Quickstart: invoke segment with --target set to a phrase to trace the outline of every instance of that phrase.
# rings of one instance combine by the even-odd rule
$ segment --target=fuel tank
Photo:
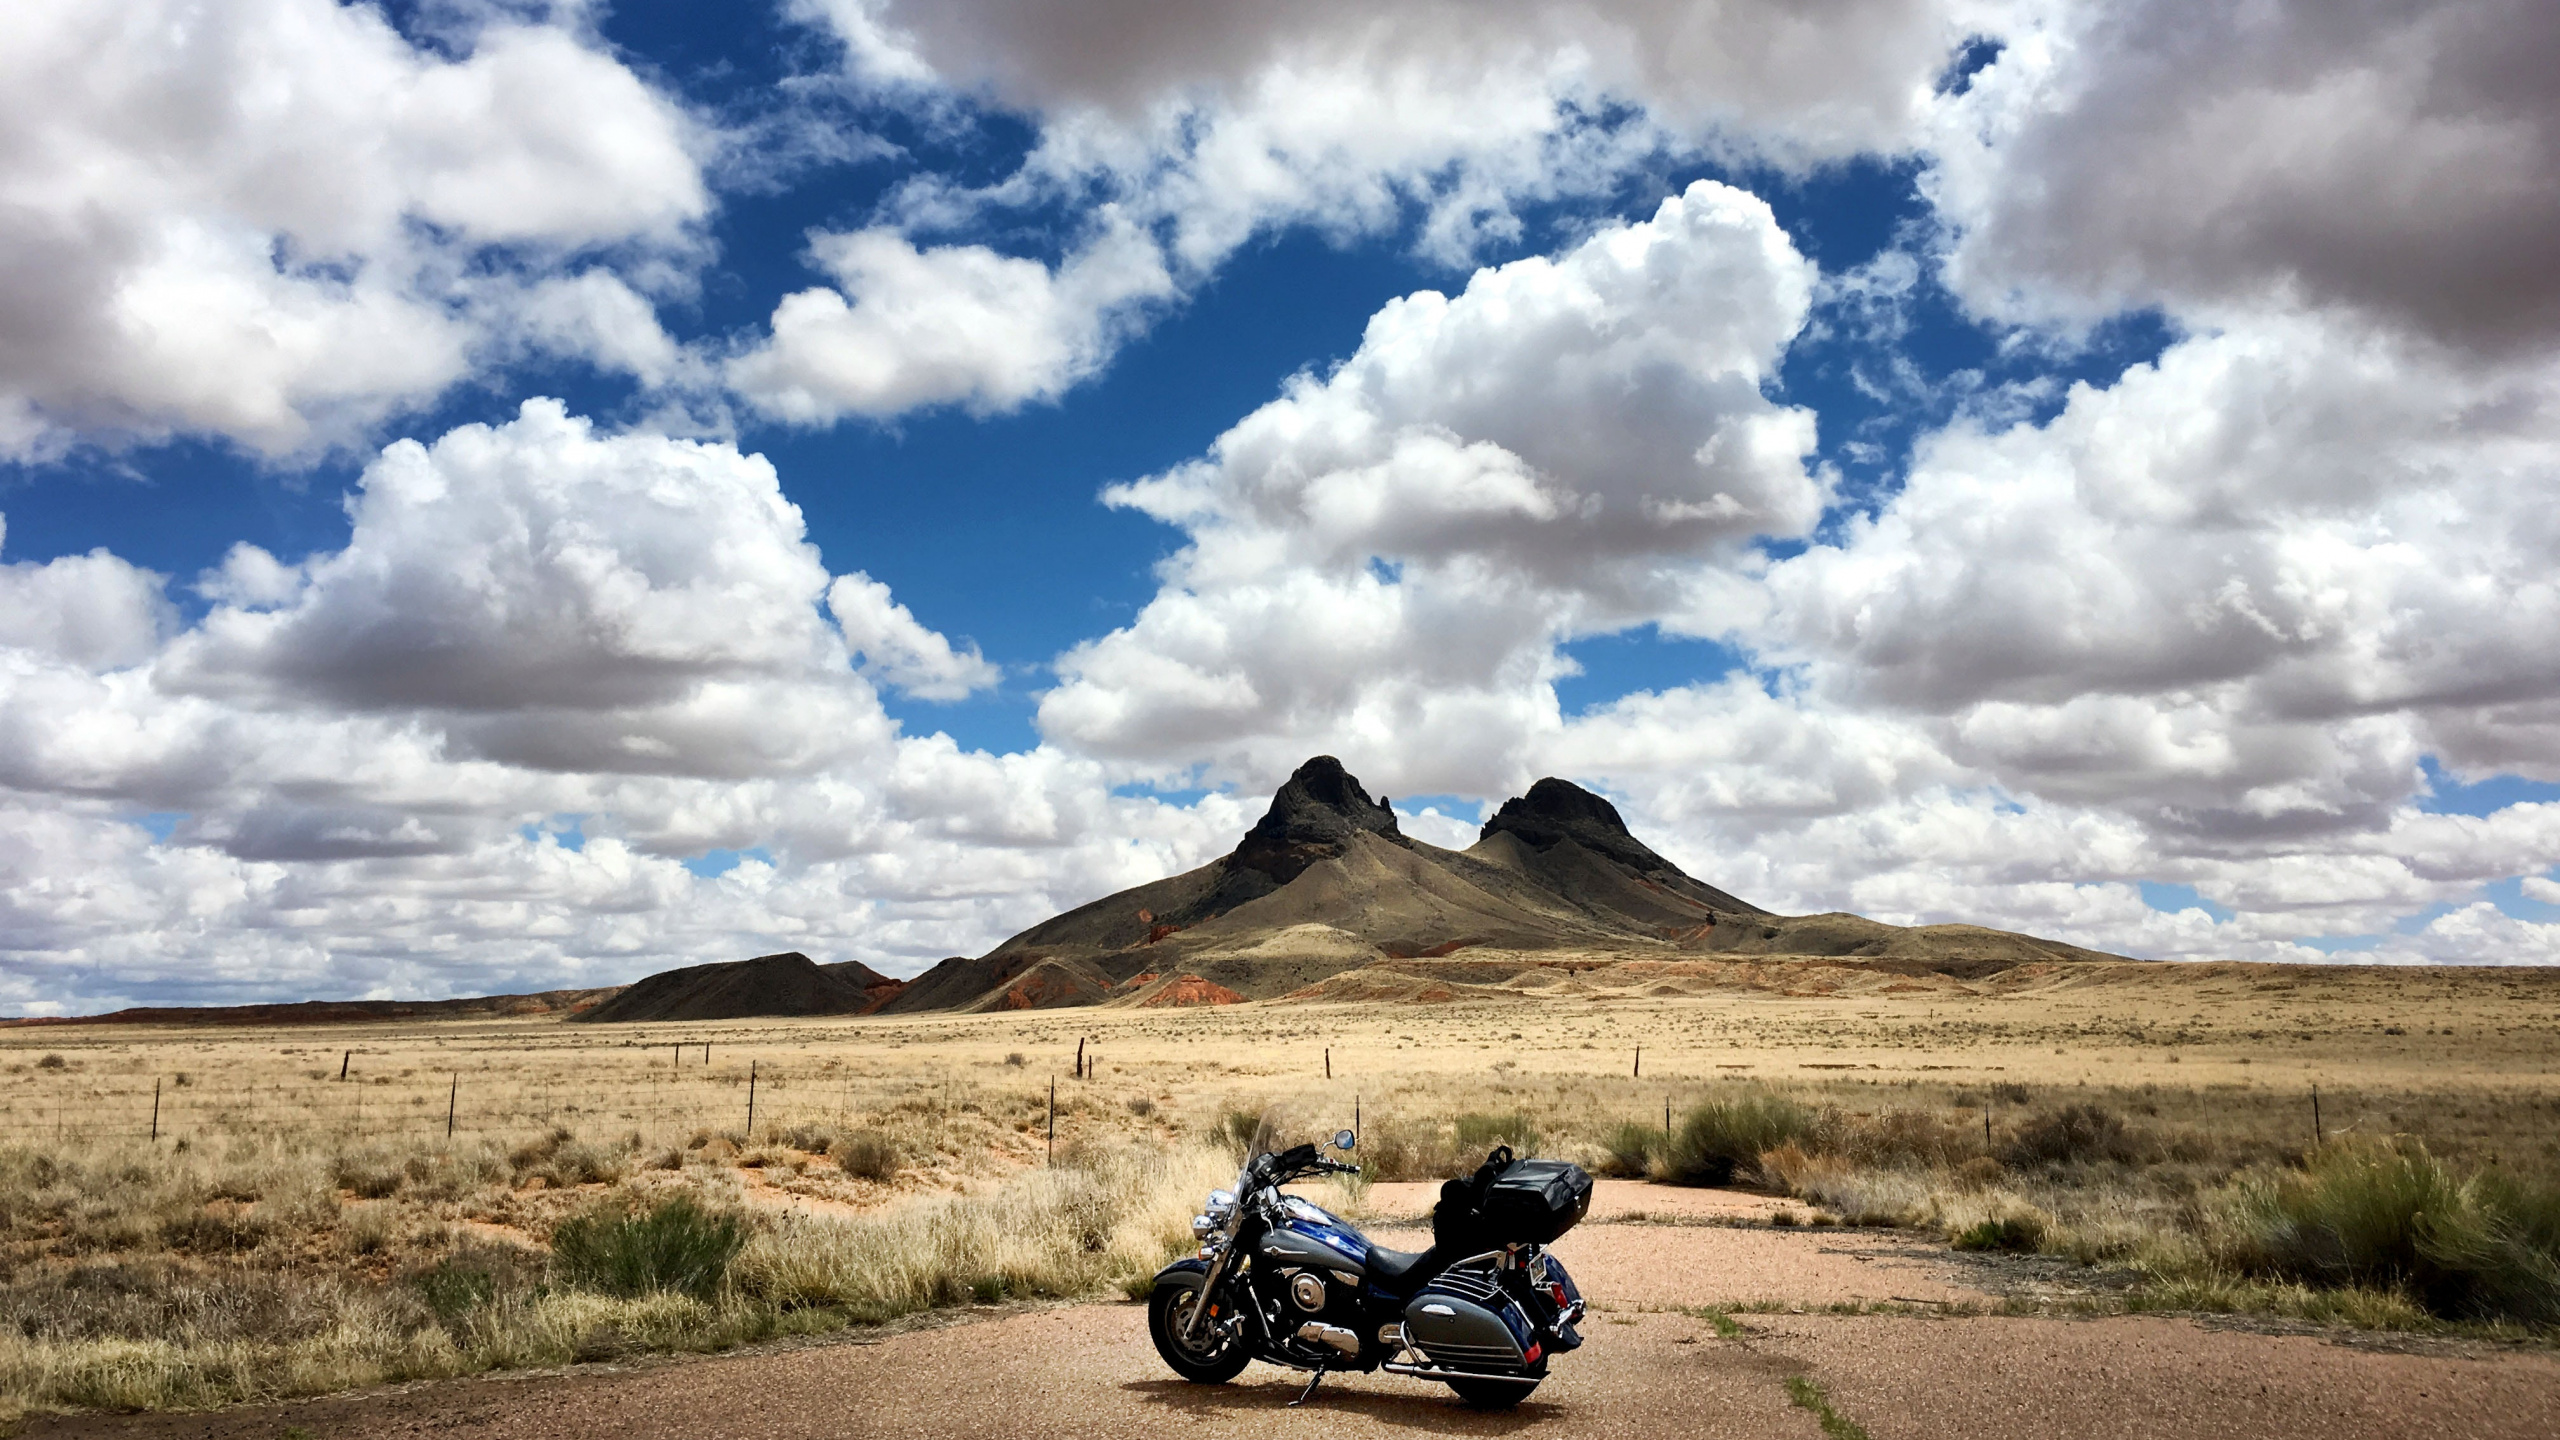
[[[1370,1243],[1347,1223],[1312,1204],[1291,1195],[1284,1200],[1288,1218],[1265,1234],[1257,1249],[1263,1257],[1276,1265],[1324,1269],[1355,1282],[1365,1278]]]
[[[1483,1374],[1543,1373],[1544,1348],[1538,1344],[1534,1323],[1490,1271],[1470,1270],[1446,1272],[1421,1289],[1406,1306],[1403,1319],[1406,1338],[1435,1364],[1446,1369]]]

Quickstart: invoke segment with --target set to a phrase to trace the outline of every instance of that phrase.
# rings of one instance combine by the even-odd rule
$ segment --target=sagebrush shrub
[[[894,1179],[900,1167],[900,1156],[897,1147],[888,1137],[872,1131],[859,1131],[840,1136],[832,1142],[827,1154],[846,1176],[884,1182]]]
[[[1683,1185],[1722,1185],[1731,1183],[1739,1173],[1755,1170],[1761,1153],[1805,1137],[1813,1127],[1814,1116],[1806,1107],[1785,1097],[1763,1093],[1747,1093],[1736,1097],[1706,1102],[1692,1108],[1658,1158],[1656,1177]]]
[[[1999,1158],[2013,1168],[2045,1164],[2083,1164],[2104,1161],[2136,1164],[2145,1158],[2149,1148],[2143,1137],[2114,1112],[2093,1104],[2075,1104],[2055,1111],[2041,1112],[2020,1125],[1999,1151]]]

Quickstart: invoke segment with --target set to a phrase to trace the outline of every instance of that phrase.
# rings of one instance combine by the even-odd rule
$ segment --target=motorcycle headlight
[[[1217,1233],[1221,1227],[1209,1216],[1204,1214],[1193,1217],[1190,1228],[1196,1239],[1206,1241]]]
[[[1233,1192],[1225,1190],[1211,1192],[1207,1200],[1205,1218],[1222,1231],[1233,1221],[1236,1210],[1236,1198]]]

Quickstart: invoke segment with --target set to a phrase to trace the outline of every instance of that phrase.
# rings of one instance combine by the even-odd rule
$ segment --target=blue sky
[[[2560,205],[2546,150],[2490,147],[2456,166],[2407,136],[2560,135],[2549,98],[2512,95],[2485,68],[2517,6],[2345,18],[2297,5],[2229,18],[2213,64],[2164,65],[2141,28],[2065,2],[1985,14],[1900,0],[1842,14],[1809,54],[1761,7],[1206,7],[1133,30],[1107,6],[1055,27],[1003,6],[852,0],[736,7],[222,0],[171,49],[47,3],[10,62],[31,147],[0,174],[25,261],[0,282],[0,637],[14,757],[0,775],[0,1007],[41,1014],[138,1000],[456,993],[621,979],[667,964],[791,946],[906,973],[1094,895],[1219,854],[1297,759],[1332,751],[1442,844],[1541,773],[1614,794],[1648,839],[1707,879],[1772,906],[2003,925],[2139,955],[2486,964],[2560,960],[2560,664],[2550,638],[2558,317],[2541,265]],[[2297,151],[2193,150],[2179,116],[2251,104]],[[2391,76],[2414,110],[2337,112],[2285,67],[2310,52],[2333,78]]]

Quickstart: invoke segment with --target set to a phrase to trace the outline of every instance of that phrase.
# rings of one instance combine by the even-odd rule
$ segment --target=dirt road
[[[1587,1328],[1590,1338],[1519,1411],[1485,1416],[1458,1407],[1444,1390],[1386,1376],[1331,1377],[1307,1408],[1288,1409],[1304,1378],[1258,1365],[1224,1388],[1179,1383],[1153,1355],[1137,1305],[1086,1305],[997,1315],[972,1323],[784,1351],[437,1385],[200,1415],[36,1421],[24,1436],[343,1440],[597,1436],[684,1440],[834,1440],[862,1436],[1090,1439],[1201,1433],[1339,1440],[1404,1433],[1822,1438],[1814,1401],[1878,1440],[2086,1437],[2536,1437],[2560,1435],[2560,1355],[2260,1333],[2172,1318],[2060,1319],[1930,1315],[1740,1314],[1738,1337],[1684,1308],[1757,1301],[1868,1302],[1926,1312],[2038,1283],[2035,1268],[1977,1262],[1896,1236],[1599,1221],[1580,1228],[1557,1247],[1601,1308]]]

